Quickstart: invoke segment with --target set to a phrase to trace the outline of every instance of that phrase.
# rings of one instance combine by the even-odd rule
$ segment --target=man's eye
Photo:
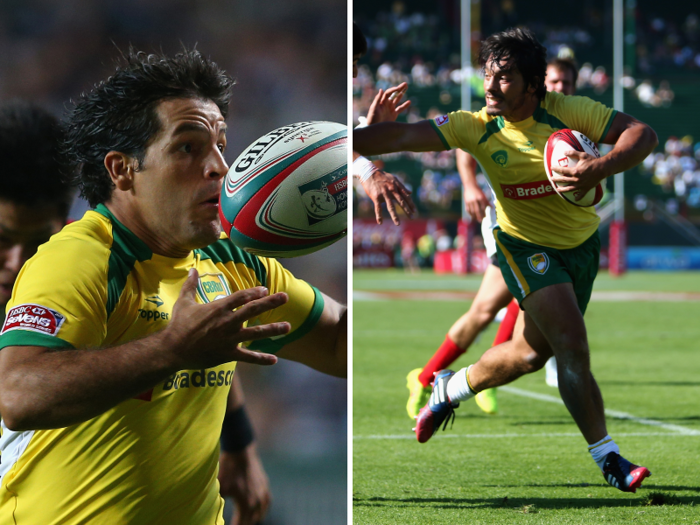
[[[186,143],[179,147],[180,151],[181,151],[185,153],[191,153],[192,151],[192,146],[190,143]]]
[[[225,150],[225,145],[223,144],[217,144],[219,151],[223,153]]]

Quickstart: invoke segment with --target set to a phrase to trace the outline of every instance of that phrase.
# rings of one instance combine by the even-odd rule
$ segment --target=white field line
[[[700,436],[700,431],[677,425],[669,424],[654,420],[639,417],[620,411],[606,409],[605,414],[611,418],[627,420],[640,424],[658,427],[674,433],[660,432],[638,433],[616,433],[615,436]],[[580,437],[581,433],[555,433],[521,434],[512,433],[502,434],[466,434],[458,435],[442,433],[432,437],[442,439],[468,438],[475,439],[538,437]],[[509,386],[501,386],[499,390],[515,395],[552,403],[563,405],[561,398],[545,394],[537,393]],[[353,439],[415,439],[415,434],[409,432],[405,435],[380,435],[354,436]]]
[[[645,425],[654,426],[684,435],[700,436],[700,430],[692,429],[678,425],[669,424],[654,420],[635,416],[624,412],[609,409],[605,409],[605,414],[609,417],[631,421]],[[513,387],[503,386],[499,390],[520,396],[563,405],[564,404],[561,398],[549,395],[532,392]]]
[[[457,438],[474,439],[496,439],[521,438],[544,437],[542,438],[571,437],[582,438],[580,432],[574,433],[540,433],[532,434],[518,433],[496,434],[437,434],[431,438],[432,440],[439,439],[453,439]],[[414,433],[407,431],[406,434],[396,435],[367,435],[353,436],[353,440],[401,440],[406,439],[415,441],[416,437]],[[685,437],[690,434],[659,432],[642,432],[638,433],[615,433],[615,436],[630,437],[650,437],[654,436],[675,437]]]

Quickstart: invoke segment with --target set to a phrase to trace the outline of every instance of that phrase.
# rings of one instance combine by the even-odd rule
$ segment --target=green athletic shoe
[[[475,396],[475,401],[481,410],[486,413],[493,415],[497,413],[498,409],[496,394],[497,388],[491,388],[483,391],[479,393]]]
[[[422,368],[418,368],[411,371],[407,376],[407,387],[410,393],[406,408],[409,417],[413,420],[417,417],[420,410],[428,401],[432,392],[432,387],[429,385],[424,387],[421,383],[418,378],[422,371]]]

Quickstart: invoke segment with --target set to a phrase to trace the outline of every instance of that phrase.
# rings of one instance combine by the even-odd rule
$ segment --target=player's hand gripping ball
[[[347,125],[329,122],[300,122],[279,128],[265,135],[246,148],[231,166],[224,181],[220,201],[220,218],[225,232],[234,244],[248,252],[265,257],[293,257],[311,253],[329,245],[344,237],[347,231]]]
[[[600,154],[594,142],[580,132],[567,129],[562,129],[552,134],[545,145],[544,156],[544,164],[547,175],[555,191],[568,202],[577,206],[584,207],[594,206],[600,202],[604,193],[603,187],[601,183],[589,191],[579,200],[575,200],[582,191],[559,192],[559,187],[565,187],[570,185],[566,182],[556,182],[551,179],[553,175],[559,175],[556,167],[574,167],[578,160],[566,156],[565,152],[573,150],[587,153],[599,159]]]

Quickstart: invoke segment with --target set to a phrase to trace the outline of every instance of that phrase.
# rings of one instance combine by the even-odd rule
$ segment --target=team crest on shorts
[[[541,275],[545,274],[549,267],[549,259],[546,253],[538,253],[531,256],[527,259],[530,269],[534,272]]]
[[[229,286],[223,275],[219,273],[214,274],[210,273],[200,274],[198,284],[196,289],[196,293],[202,303],[209,303],[227,296],[231,294]]]

